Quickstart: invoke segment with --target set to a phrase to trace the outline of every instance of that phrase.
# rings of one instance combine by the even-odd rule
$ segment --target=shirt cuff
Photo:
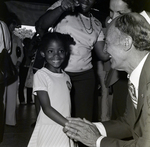
[[[100,147],[101,141],[105,136],[101,136],[97,139],[96,143],[96,147]]]
[[[103,136],[107,136],[107,134],[105,128],[101,122],[97,122],[99,123],[92,123],[95,124],[97,128],[101,134]]]

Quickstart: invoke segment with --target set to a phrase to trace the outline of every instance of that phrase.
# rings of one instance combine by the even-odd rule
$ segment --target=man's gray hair
[[[124,15],[117,18],[116,17],[115,26],[117,28],[123,33],[130,36],[131,38],[132,36],[133,41],[133,45],[134,45],[136,49],[138,49],[142,51],[143,50],[149,50],[150,52],[150,25],[146,20],[144,17],[137,13],[126,13],[128,14],[124,14]]]

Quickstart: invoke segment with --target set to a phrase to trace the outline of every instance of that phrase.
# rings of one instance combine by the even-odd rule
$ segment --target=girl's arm
[[[37,91],[37,96],[38,98],[43,111],[48,117],[57,123],[64,127],[66,122],[68,122],[68,120],[62,116],[59,112],[52,107],[50,101],[48,94],[46,91]]]

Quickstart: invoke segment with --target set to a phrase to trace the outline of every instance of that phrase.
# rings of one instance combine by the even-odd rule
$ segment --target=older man
[[[143,16],[139,14],[135,13],[129,13],[124,15],[113,20],[108,28],[106,36],[106,51],[110,54],[111,58],[111,67],[118,70],[127,72],[129,80],[129,95],[127,99],[127,106],[124,116],[118,119],[100,123],[93,124],[86,120],[76,119],[70,119],[70,122],[66,124],[66,126],[64,130],[69,137],[81,142],[88,146],[99,147],[121,147],[125,146],[130,147],[150,147],[150,67],[150,54],[149,56],[150,48],[150,26]],[[127,139],[131,137],[133,139]]]

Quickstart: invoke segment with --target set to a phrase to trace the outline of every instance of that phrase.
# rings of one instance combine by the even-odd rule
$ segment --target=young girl
[[[35,73],[34,77],[33,88],[33,92],[38,98],[40,102],[40,104],[42,108],[39,113],[37,120],[36,125],[28,145],[28,147],[70,147],[75,146],[75,145],[72,140],[69,139],[63,131],[63,127],[64,127],[67,121],[66,117],[70,116],[70,107],[71,105],[70,100],[70,96],[71,84],[69,76],[62,70],[65,66],[65,62],[68,57],[69,53],[69,47],[71,44],[75,44],[74,40],[68,35],[58,33],[54,32],[56,33],[49,33],[45,34],[41,40],[40,48],[41,50],[41,54],[46,60],[46,66],[40,69]]]

